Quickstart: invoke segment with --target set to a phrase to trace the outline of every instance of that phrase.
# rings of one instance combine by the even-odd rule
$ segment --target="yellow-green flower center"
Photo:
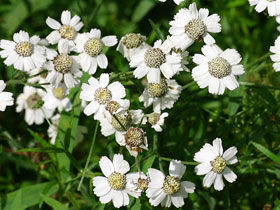
[[[210,163],[212,167],[212,171],[216,173],[221,173],[224,169],[226,167],[226,163],[224,159],[221,157],[220,156],[216,157],[213,161],[210,161]]]
[[[126,182],[126,176],[118,172],[113,172],[108,178],[108,182],[111,188],[115,190],[121,190],[125,188]]]
[[[112,123],[111,123],[114,128],[118,131],[125,131],[123,127],[122,126],[122,125],[127,129],[131,126],[132,122],[132,118],[130,114],[128,113],[126,114],[115,114],[115,117],[112,118]],[[119,123],[118,121],[119,119]]]
[[[185,27],[185,32],[189,38],[193,39],[191,40],[196,40],[200,37],[203,36],[206,30],[206,26],[203,21],[202,21],[198,19],[193,19],[195,20],[191,20]]]
[[[180,189],[180,181],[177,177],[171,176],[166,176],[166,178],[164,180],[163,186],[163,190],[166,194],[171,195],[177,193]]]
[[[148,120],[151,125],[154,125],[158,123],[156,122],[158,122],[160,118],[160,114],[158,113],[151,113],[149,116]]]
[[[73,62],[70,56],[66,54],[60,54],[56,56],[53,61],[54,67],[56,71],[60,73],[65,74],[71,71],[72,66]]]
[[[150,96],[154,98],[159,97],[161,97],[165,95],[168,91],[168,87],[167,83],[165,79],[161,79],[160,82],[161,83],[156,84],[158,83],[149,83],[148,86],[148,92]]]
[[[94,96],[96,101],[99,103],[104,105],[111,100],[112,96],[112,95],[111,91],[106,88],[98,88],[95,92]]]
[[[125,35],[122,41],[122,43],[125,47],[129,49],[138,48],[143,42],[144,41],[141,35],[140,34],[130,33]]]
[[[146,191],[146,190],[148,187],[149,182],[148,179],[139,178],[137,182],[137,188],[143,191],[143,192]]]
[[[144,142],[144,132],[141,128],[131,127],[130,127],[126,133],[125,135],[125,139],[126,145],[127,145],[131,147],[137,147],[141,146]]]
[[[151,68],[159,68],[162,64],[166,62],[166,58],[165,55],[161,49],[157,48],[151,48],[147,50],[144,56],[144,61],[147,66]]]
[[[58,88],[53,88],[52,93],[53,91],[53,95],[56,96],[54,97],[60,100],[64,99],[65,97],[65,95],[64,95],[62,87],[56,87]]]
[[[59,32],[62,38],[68,39],[69,40],[73,40],[75,37],[76,33],[75,29],[71,26],[67,25],[63,25],[59,30]]]
[[[31,43],[27,41],[22,41],[24,42],[20,42],[16,44],[15,49],[16,53],[21,56],[23,57],[27,57],[31,56],[31,55],[33,51],[33,45]]]
[[[215,77],[220,79],[229,75],[230,75],[231,71],[231,66],[227,60],[221,57],[217,57],[208,62],[208,70],[211,75]]]
[[[36,93],[35,93],[31,95],[27,98],[27,104],[28,108],[33,109],[37,108],[35,107],[41,99],[41,97]]]
[[[111,101],[107,103],[105,107],[106,110],[112,114],[116,112],[120,107],[120,104],[118,102],[114,101]]]
[[[91,38],[87,40],[84,46],[84,50],[89,56],[94,57],[95,57],[101,53],[104,45],[103,46],[103,41],[102,43],[101,39],[97,38]]]

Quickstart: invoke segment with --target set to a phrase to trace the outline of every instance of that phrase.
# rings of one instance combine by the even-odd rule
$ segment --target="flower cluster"
[[[221,31],[220,17],[216,14],[210,14],[207,8],[197,9],[196,3],[191,3],[189,7],[180,9],[170,24],[169,35],[163,40],[158,40],[149,45],[145,36],[138,33],[130,33],[123,36],[118,43],[117,37],[113,35],[102,37],[99,29],[94,28],[87,32],[81,32],[83,25],[80,17],[76,15],[72,17],[70,11],[63,11],[61,15],[61,23],[50,17],[46,18],[46,23],[53,31],[44,39],[40,39],[37,35],[30,37],[28,33],[23,31],[14,34],[13,41],[1,40],[0,45],[0,54],[7,66],[11,66],[25,74],[29,75],[28,82],[32,85],[23,87],[23,92],[16,99],[16,112],[25,112],[25,120],[28,125],[43,123],[45,119],[50,123],[48,133],[52,144],[55,144],[59,123],[61,111],[69,112],[73,106],[68,96],[72,88],[80,88],[79,96],[82,101],[83,113],[87,116],[91,116],[101,124],[101,133],[105,136],[114,135],[117,143],[127,149],[130,155],[137,159],[139,154],[149,149],[149,141],[146,130],[150,127],[156,132],[162,132],[164,128],[164,122],[169,115],[165,109],[172,109],[178,100],[183,89],[175,77],[183,71],[189,72],[187,65],[191,59],[196,66],[191,70],[191,76],[201,89],[208,87],[208,93],[222,95],[226,89],[233,90],[239,86],[237,76],[244,74],[244,70],[239,53],[233,49],[222,50],[217,46],[213,35]],[[149,168],[146,175],[138,167],[138,172],[130,172],[130,166],[121,154],[115,154],[112,161],[104,156],[100,158],[99,165],[105,177],[99,176],[93,177],[94,194],[100,198],[100,202],[105,204],[112,200],[114,206],[118,208],[129,204],[129,195],[136,198],[140,197],[141,193],[145,193],[151,205],[169,207],[173,204],[177,208],[182,207],[189,193],[194,193],[195,187],[194,183],[187,181],[182,181],[186,168],[182,161],[170,159],[169,175],[165,175],[162,171],[153,168]],[[236,180],[236,175],[227,166],[237,162],[236,154],[237,150],[234,146],[223,152],[222,141],[218,138],[213,141],[213,145],[205,144],[201,150],[195,154],[194,160],[199,163],[195,168],[196,175],[206,175],[203,180],[203,186],[210,187],[213,183],[216,190],[224,189],[223,176],[230,184]],[[144,109],[130,109],[131,102],[127,97],[125,86],[119,81],[115,81],[117,73],[103,73],[109,63],[104,48],[116,46],[116,50],[127,60],[132,71],[122,73],[131,79],[141,79],[145,86],[142,95],[138,94],[139,102],[143,103]],[[13,105],[12,93],[0,92],[0,108],[3,112],[6,107]],[[206,44],[201,48],[202,54],[195,54],[191,56],[187,49],[198,41],[202,41]],[[85,127],[79,126],[79,140],[88,131]],[[5,88],[4,82],[0,80],[0,91]],[[86,74],[89,79],[85,82],[80,78]],[[174,0],[177,5],[183,1]],[[276,47],[272,51],[278,52]],[[99,68],[104,70],[98,72]]]

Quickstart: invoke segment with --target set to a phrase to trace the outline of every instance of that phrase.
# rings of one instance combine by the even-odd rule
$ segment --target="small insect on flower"
[[[28,33],[24,31],[18,31],[20,32],[14,34],[13,37],[13,41],[5,40],[1,40],[0,43],[0,48],[4,50],[0,50],[0,55],[2,58],[6,58],[4,62],[7,66],[9,66],[13,65],[15,69],[16,69],[27,72],[36,68],[41,68],[45,62],[46,60],[45,52],[45,48],[39,45],[40,40],[39,36],[33,35],[35,36],[29,37]]]
[[[114,207],[119,208],[122,206],[127,206],[129,203],[129,198],[128,194],[134,197],[139,197],[138,193],[134,192],[136,191],[128,185],[128,174],[126,174],[130,169],[129,163],[123,159],[123,155],[119,154],[115,154],[113,158],[113,162],[105,156],[101,157],[99,164],[102,171],[105,177],[101,176],[97,176],[93,178],[94,194],[99,197],[101,203],[105,204],[110,202],[112,199]]]
[[[160,203],[162,207],[170,207],[171,203],[178,208],[184,206],[184,198],[188,198],[188,193],[193,193],[195,189],[194,183],[187,181],[181,181],[182,176],[185,172],[186,168],[181,162],[182,161],[172,160],[169,166],[169,175],[165,176],[162,172],[156,169],[152,168],[148,169],[148,176],[150,180],[148,187],[146,191],[146,195],[149,199],[150,204],[153,206],[158,206]]]
[[[193,58],[194,63],[199,65],[192,70],[192,75],[193,79],[197,82],[200,88],[204,88],[208,86],[209,93],[221,95],[224,94],[225,89],[233,90],[240,86],[235,77],[235,76],[244,74],[244,69],[243,65],[239,64],[241,61],[241,56],[236,50],[232,49],[227,49],[223,51],[216,45],[208,46],[210,45],[206,45],[201,48],[203,54],[195,54]]]
[[[118,51],[123,54],[124,57],[129,61],[131,61],[131,57],[139,53],[142,49],[146,49],[150,47],[146,42],[145,42],[147,38],[146,37],[141,35],[142,34],[129,33],[122,37],[117,47],[117,51]]]
[[[233,183],[237,178],[236,174],[226,165],[231,165],[238,162],[236,155],[237,151],[237,147],[231,147],[224,152],[223,153],[222,141],[220,138],[216,138],[213,142],[213,146],[207,143],[201,148],[199,152],[195,153],[194,160],[200,164],[195,167],[195,171],[197,175],[206,175],[203,180],[203,187],[210,187],[214,182],[214,189],[219,191],[224,189],[223,176],[228,182]]]
[[[80,59],[80,62],[82,69],[90,74],[94,74],[96,71],[98,65],[101,69],[106,69],[108,65],[108,61],[106,56],[102,51],[104,46],[110,47],[116,45],[117,43],[117,37],[113,35],[101,38],[101,31],[98,29],[90,29],[92,30],[88,33],[83,33],[78,35],[76,40],[75,41],[77,49],[77,52],[81,54],[79,55]]]
[[[160,83],[161,72],[165,78],[169,79],[175,75],[181,68],[181,62],[182,58],[180,54],[174,53],[170,54],[173,46],[169,39],[163,42],[159,40],[154,43],[154,46],[140,51],[138,53],[131,57],[130,66],[132,68],[136,67],[133,73],[136,79],[140,79],[147,75],[148,82],[153,83]]]
[[[16,110],[18,112],[22,112],[20,111],[25,110],[25,121],[26,121],[28,125],[32,125],[34,123],[38,125],[42,124],[43,123],[45,118],[50,118],[53,114],[53,110],[51,110],[47,109],[44,105],[40,105],[40,102],[42,102],[42,98],[44,97],[46,93],[43,90],[28,86],[24,86],[23,93],[22,93],[18,96],[16,101],[17,105]]]
[[[139,98],[140,102],[144,102],[144,106],[147,107],[151,106],[153,103],[153,111],[155,112],[159,112],[167,108],[169,109],[173,107],[174,104],[178,99],[180,95],[181,91],[181,86],[177,84],[178,83],[174,80],[169,80],[161,79],[159,84],[155,83],[148,83],[148,87],[147,87]]]
[[[14,103],[13,94],[9,92],[4,92],[3,90],[5,89],[6,85],[3,80],[0,80],[0,111],[5,111],[6,107],[8,106],[12,106]]]
[[[82,90],[80,96],[81,99],[86,101],[90,103],[85,107],[84,112],[87,116],[94,114],[94,119],[99,120],[103,119],[105,116],[105,110],[106,106],[110,101],[114,101],[119,103],[120,104],[123,99],[126,95],[125,89],[123,85],[119,82],[114,82],[111,84],[109,84],[109,74],[105,73],[103,73],[100,77],[99,82],[96,78],[92,77],[88,80],[89,84],[83,84],[82,86]]]
[[[80,20],[80,17],[76,15],[75,16],[71,18],[71,12],[67,10],[66,10],[62,12],[61,16],[61,20],[62,24],[52,18],[48,17],[46,21],[46,23],[50,28],[54,29],[46,38],[49,42],[51,44],[56,44],[62,40],[66,41],[69,45],[71,49],[71,50],[75,48],[75,44],[74,41],[76,37],[77,34],[83,26],[83,24]]]
[[[79,84],[79,80],[76,78],[81,76],[82,74],[77,56],[71,56],[69,55],[70,49],[68,43],[64,41],[60,41],[58,45],[58,50],[59,54],[58,54],[52,59],[45,64],[45,68],[49,71],[47,76],[46,79],[48,82],[52,83],[54,87],[58,87],[62,81],[63,81],[67,88],[72,88]]]
[[[280,0],[249,0],[250,7],[251,6],[256,6],[255,9],[258,13],[262,13],[266,8],[268,11],[269,16],[275,16],[280,15]]]
[[[271,46],[270,48],[270,52],[274,53],[273,54],[273,55],[270,56],[271,60],[274,62],[273,67],[274,68],[276,72],[280,71],[280,37],[279,35],[275,41],[274,46]]]
[[[170,26],[169,32],[172,36],[170,38],[175,47],[184,50],[193,44],[197,40],[203,39],[206,44],[210,45],[215,43],[214,39],[209,33],[209,32],[213,33],[217,33],[221,32],[220,18],[217,14],[213,14],[209,16],[209,10],[204,8],[203,8],[198,11],[197,8],[196,3],[191,3],[188,9],[184,8],[180,9],[178,13],[174,16],[174,20],[170,21],[171,28]]]

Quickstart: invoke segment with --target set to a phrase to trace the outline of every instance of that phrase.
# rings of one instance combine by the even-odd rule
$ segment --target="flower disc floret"
[[[31,56],[31,55],[33,51],[33,47],[31,43],[27,41],[22,41],[24,42],[20,42],[15,45],[15,50],[17,54],[23,57],[27,57]]]
[[[151,68],[159,68],[162,64],[166,62],[166,58],[165,55],[161,49],[157,48],[151,48],[147,50],[144,56],[144,61],[147,66]]]
[[[227,60],[221,57],[217,57],[208,62],[208,70],[211,75],[215,77],[220,79],[229,75],[230,75],[231,71],[231,66]]]
[[[62,38],[68,39],[69,40],[73,40],[75,38],[76,32],[74,28],[70,26],[66,25],[63,25],[59,30],[59,32]]]
[[[195,20],[191,20],[185,27],[185,32],[188,36],[190,38],[193,40],[197,40],[198,39],[205,34],[206,30],[206,26],[202,20],[198,19],[193,19]]]
[[[128,146],[133,147],[137,147],[141,146],[144,142],[145,137],[144,134],[143,130],[141,128],[131,127],[130,127],[126,133],[125,136],[125,141]]]
[[[141,35],[140,34],[130,33],[125,35],[122,41],[122,43],[125,47],[129,49],[138,48],[144,41]]]
[[[124,188],[126,184],[126,176],[118,172],[113,172],[108,178],[108,182],[111,188],[115,190],[120,190],[124,189]]]
[[[112,99],[112,94],[110,90],[106,88],[98,88],[95,92],[94,96],[96,101],[100,104],[103,104],[104,105]]]
[[[73,62],[70,56],[66,54],[60,54],[56,56],[53,61],[54,67],[55,70],[60,73],[65,74],[71,71],[72,66]]]
[[[132,123],[132,118],[130,114],[125,115],[115,114],[115,118],[112,118],[112,126],[118,131],[125,131],[123,127],[122,127],[123,125],[126,129],[130,127]],[[116,120],[118,119],[120,122],[120,123]]]
[[[60,100],[64,99],[65,97],[65,95],[64,95],[62,87],[56,87],[58,88],[53,88],[52,92],[53,92],[54,97]]]
[[[89,56],[94,57],[95,57],[101,53],[104,46],[103,41],[102,43],[101,39],[97,38],[91,38],[87,40],[84,46],[84,50]]]
[[[168,85],[165,79],[161,79],[160,82],[161,83],[156,84],[158,83],[149,83],[148,86],[148,92],[150,96],[154,98],[159,97],[161,97],[165,95],[168,91]]]
[[[114,101],[111,101],[107,103],[105,107],[105,108],[108,112],[112,114],[117,111],[120,107],[120,104],[118,102]]]
[[[139,178],[137,182],[137,188],[143,191],[147,191],[146,190],[148,187],[149,182],[148,179],[143,178]]]
[[[213,161],[210,161],[210,163],[212,167],[212,171],[216,173],[220,173],[224,170],[226,166],[226,161],[221,157],[220,156],[216,157]]]
[[[148,120],[151,125],[153,125],[157,124],[157,123],[160,119],[160,114],[158,113],[152,113],[151,115],[150,113]]]
[[[165,193],[169,195],[171,195],[177,193],[180,189],[180,181],[177,177],[171,176],[167,176],[164,180],[163,184],[163,188],[162,188]]]
[[[41,95],[40,97],[37,93],[35,93],[31,95],[26,99],[28,100],[26,100],[28,108],[33,109],[35,109],[35,107],[41,99]]]

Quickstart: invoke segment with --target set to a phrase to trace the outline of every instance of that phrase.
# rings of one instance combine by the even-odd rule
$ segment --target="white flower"
[[[135,55],[131,57],[130,67],[137,67],[133,73],[136,79],[140,79],[147,75],[148,82],[153,83],[160,83],[161,73],[168,79],[172,77],[178,72],[181,67],[181,58],[180,54],[174,53],[170,54],[171,50],[173,46],[171,42],[167,38],[167,40],[163,42],[159,40],[154,43],[154,46],[140,51]]]
[[[276,21],[279,25],[280,24],[280,15],[276,17]],[[277,26],[277,30],[280,31],[280,26]]]
[[[276,16],[280,14],[280,0],[249,0],[249,2],[250,6],[254,6],[256,5],[255,9],[258,13],[262,12],[267,8],[269,16]]]
[[[48,135],[50,139],[51,138],[50,142],[51,144],[55,144],[56,139],[58,131],[59,122],[60,118],[60,114],[55,114],[51,119],[52,124],[49,127],[47,133],[48,131]],[[76,138],[77,142],[75,143],[81,142],[83,140],[84,136],[84,134],[88,132],[88,130],[85,126],[81,126],[79,125],[77,129],[77,134]]]
[[[238,162],[236,155],[237,151],[237,147],[231,147],[224,152],[223,151],[222,142],[220,138],[216,138],[213,142],[213,146],[207,143],[201,148],[199,152],[195,153],[194,160],[200,164],[195,167],[195,171],[197,175],[206,175],[203,180],[203,187],[210,187],[214,182],[214,188],[219,191],[224,189],[223,175],[228,182],[232,183],[236,180],[237,176],[227,165],[231,165]]]
[[[70,111],[72,108],[72,104],[70,100],[65,93],[65,89],[67,89],[63,83],[61,83],[57,88],[53,87],[51,87],[47,88],[47,93],[43,98],[44,104],[47,109],[55,110],[57,108],[60,113],[63,109],[64,108],[66,112]]]
[[[61,20],[62,24],[61,24],[57,21],[49,17],[47,18],[46,23],[50,28],[54,29],[46,38],[49,42],[51,44],[56,44],[60,41],[63,40],[67,41],[72,50],[75,46],[74,40],[75,40],[77,34],[83,26],[83,24],[80,20],[80,17],[76,15],[75,16],[71,18],[71,12],[67,10],[66,10],[62,12],[61,16]]]
[[[123,155],[119,154],[115,154],[113,158],[113,162],[105,156],[101,157],[99,164],[103,174],[105,175],[105,177],[101,176],[97,176],[93,178],[94,194],[99,197],[100,202],[103,204],[109,203],[112,199],[114,207],[119,208],[122,206],[127,206],[129,203],[129,198],[128,194],[134,197],[136,192],[131,191],[131,188],[127,186],[127,177],[126,173],[130,170],[129,163],[123,159]]]
[[[150,204],[153,206],[157,206],[161,203],[161,207],[170,207],[171,203],[178,208],[184,206],[184,198],[188,198],[188,193],[193,193],[195,189],[195,185],[191,182],[187,181],[181,181],[182,176],[185,172],[186,168],[180,161],[172,160],[169,166],[169,176],[165,176],[161,171],[152,168],[148,169],[148,176],[150,180],[146,194],[149,199]]]
[[[174,20],[169,22],[171,26],[168,32],[172,35],[171,40],[176,48],[180,48],[180,49],[184,50],[194,43],[198,39],[202,38],[206,44],[210,45],[215,43],[214,39],[208,32],[214,33],[218,33],[221,31],[220,18],[217,14],[213,14],[209,16],[209,10],[204,8],[203,8],[198,11],[197,8],[196,3],[191,3],[188,9],[184,8],[180,9],[176,15],[174,16]]]
[[[111,101],[115,101],[121,104],[120,100],[126,96],[125,88],[124,87],[120,82],[114,82],[111,84],[109,84],[109,74],[105,73],[103,73],[100,77],[99,82],[96,78],[92,77],[88,80],[89,84],[83,84],[82,86],[82,90],[80,96],[81,99],[86,101],[90,103],[85,107],[84,112],[87,116],[94,114],[94,119],[96,120],[100,120],[104,118],[104,115],[106,104]]]
[[[29,76],[27,81],[30,83],[40,83],[38,84],[48,83],[47,79],[46,81],[47,72],[44,72],[43,74],[44,69],[42,68],[36,68],[28,72],[28,74]],[[44,87],[48,86],[49,85],[44,85]]]
[[[60,41],[58,45],[58,50],[59,54],[57,55],[52,59],[46,63],[45,68],[50,71],[49,72],[46,78],[47,81],[51,83],[56,87],[58,87],[62,80],[63,80],[67,88],[72,88],[79,83],[79,80],[75,77],[79,77],[82,76],[82,72],[79,70],[80,66],[78,62],[78,57],[76,56],[72,56],[68,55],[69,53],[69,46],[67,42],[63,41]]]
[[[208,86],[209,93],[222,95],[227,87],[230,91],[236,89],[239,85],[234,75],[240,75],[244,74],[244,69],[243,65],[239,64],[241,60],[241,56],[236,50],[232,49],[227,49],[223,51],[215,45],[210,46],[206,45],[201,48],[203,54],[195,54],[193,58],[193,62],[199,65],[192,70],[192,75],[193,79],[197,82],[200,88],[204,88]]]
[[[151,127],[155,129],[155,131],[160,132],[162,132],[162,128],[161,127],[164,123],[164,118],[168,116],[168,114],[169,113],[165,112],[161,114],[161,113],[154,112],[148,115],[148,122],[153,126]]]
[[[116,36],[106,36],[101,39],[101,31],[98,29],[90,29],[92,30],[88,33],[78,34],[76,41],[75,39],[77,50],[78,54],[79,52],[80,62],[81,66],[84,71],[89,73],[90,74],[94,74],[96,71],[98,65],[101,69],[106,69],[108,65],[108,61],[107,58],[103,52],[102,54],[103,47],[106,46],[110,47],[115,45],[116,43],[117,45],[117,40]]]
[[[276,72],[280,71],[280,37],[279,35],[275,41],[274,46],[271,46],[270,48],[270,52],[274,53],[273,54],[273,55],[270,56],[272,61],[274,62],[273,67],[274,68]]]
[[[149,181],[148,177],[142,172],[135,172],[127,174],[127,188],[129,188],[132,193],[133,191],[135,199],[140,197],[142,192],[145,192],[148,187]]]
[[[178,5],[185,0],[172,0]],[[166,0],[160,0],[158,1],[165,2],[166,2]]]
[[[152,105],[153,103],[153,111],[155,112],[159,112],[167,108],[169,109],[173,107],[174,104],[178,99],[180,95],[182,89],[180,85],[179,86],[175,80],[169,80],[161,79],[160,83],[159,84],[153,83],[149,83],[147,87],[139,98],[139,102],[144,102],[144,107],[148,107]]]
[[[18,96],[16,101],[17,105],[16,110],[18,112],[22,112],[20,111],[25,110],[25,121],[26,121],[28,125],[32,125],[34,123],[38,125],[42,124],[43,123],[45,118],[49,118],[52,116],[53,112],[52,110],[48,110],[44,105],[41,107],[37,107],[38,102],[40,102],[46,93],[43,90],[28,86],[24,86],[23,93],[22,93]]]
[[[137,54],[143,49],[146,49],[150,46],[145,42],[147,38],[146,37],[141,35],[142,34],[129,33],[122,37],[117,47],[117,51],[118,51],[123,54],[124,57],[129,61],[131,61],[131,57]]]
[[[13,41],[5,40],[1,40],[0,42],[0,46],[3,50],[0,51],[0,55],[2,58],[6,58],[4,62],[7,66],[9,66],[13,65],[15,69],[17,69],[23,71],[29,71],[35,68],[41,68],[45,62],[46,61],[45,52],[45,48],[39,45],[40,37],[35,35],[30,38],[28,33],[24,31],[18,31],[20,32],[14,34],[13,37]]]
[[[0,111],[5,111],[7,105],[8,106],[12,106],[14,103],[13,94],[9,92],[3,92],[4,88],[5,90],[6,85],[3,80],[0,80]]]

